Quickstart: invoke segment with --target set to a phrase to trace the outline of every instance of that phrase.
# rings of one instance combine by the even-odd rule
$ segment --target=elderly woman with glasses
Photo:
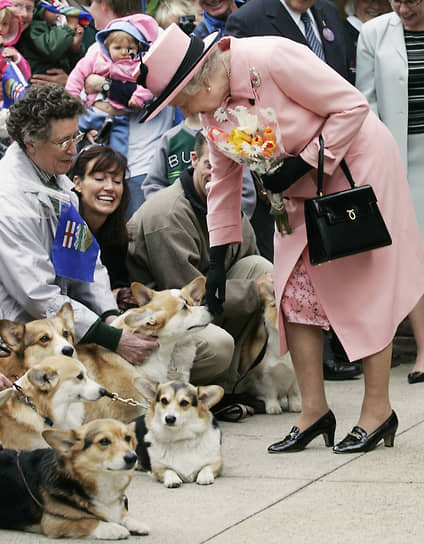
[[[76,144],[82,139],[78,129],[78,117],[83,110],[80,100],[67,92],[63,87],[54,84],[39,88],[32,88],[11,109],[7,124],[9,134],[13,142],[0,162],[2,175],[0,187],[0,257],[3,266],[0,281],[0,317],[22,323],[56,315],[66,301],[72,305],[75,321],[75,340],[82,343],[93,342],[113,350],[134,364],[140,364],[157,346],[156,341],[116,329],[108,324],[119,311],[111,289],[108,275],[98,256],[98,245],[78,211],[78,199],[66,174],[77,151]]]
[[[364,24],[359,37],[357,55],[357,74],[356,85],[365,95],[371,108],[390,129],[399,147],[407,175],[422,239],[424,243],[424,185],[423,181],[424,161],[424,2],[420,0],[390,0],[394,12],[383,15]],[[417,357],[413,368],[408,377],[409,383],[424,382],[424,298],[422,298],[409,316],[417,346]]]

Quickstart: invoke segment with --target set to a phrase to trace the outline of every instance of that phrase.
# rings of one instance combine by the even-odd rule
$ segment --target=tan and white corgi
[[[131,290],[140,308],[132,308],[113,321],[112,326],[126,330],[130,332],[157,337],[160,347],[138,368],[140,375],[159,384],[169,380],[189,381],[192,366],[196,350],[196,346],[189,333],[197,329],[205,327],[212,322],[213,317],[205,306],[200,305],[205,289],[205,277],[198,277],[181,289],[172,289],[160,291],[156,291],[136,282],[132,283]]]
[[[175,381],[155,386],[146,380],[145,385],[145,396],[152,400],[147,413],[136,420],[136,433],[138,441],[137,452],[141,467],[152,472],[154,476],[168,488],[179,487],[185,482],[195,482],[201,485],[213,484],[214,480],[222,471],[223,463],[221,444],[221,433],[217,422],[210,410],[223,396],[224,392],[222,387],[214,385],[197,388],[188,383]]]
[[[278,321],[278,312],[275,299],[273,282],[271,276],[263,276],[257,280],[258,289],[263,305],[263,314],[258,321],[258,325],[251,335],[242,346],[240,368],[241,375],[247,374],[237,386],[236,392],[247,392],[264,401],[266,414],[279,414],[284,410],[295,412],[301,412],[301,398],[290,354],[279,356]],[[250,370],[249,369],[266,341],[266,346],[262,360]]]
[[[0,392],[0,441],[4,447],[15,449],[34,449],[48,446],[42,437],[42,431],[49,427],[53,427],[65,430],[78,428],[82,425],[84,418],[85,402],[98,401],[105,393],[105,389],[99,384],[88,378],[86,369],[80,361],[63,355],[46,357],[43,362],[33,366],[20,379],[16,381],[13,388],[6,389]]]
[[[12,449],[0,450],[0,528],[38,532],[53,538],[80,538],[85,537],[114,540],[126,538],[131,534],[146,535],[150,531],[145,524],[129,516],[126,504],[125,490],[132,479],[136,462],[134,425],[127,425],[112,419],[103,419],[90,422],[76,430],[63,431],[54,429],[43,430],[43,437],[52,448],[18,452]]]

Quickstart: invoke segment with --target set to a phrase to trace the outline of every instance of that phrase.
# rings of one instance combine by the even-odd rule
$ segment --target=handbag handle
[[[324,161],[324,140],[321,133],[319,136],[319,144],[318,163],[317,186],[318,184],[317,194],[319,197],[323,197],[323,183]],[[341,167],[352,188],[356,187],[353,179],[350,171],[344,158],[343,158],[340,164]]]

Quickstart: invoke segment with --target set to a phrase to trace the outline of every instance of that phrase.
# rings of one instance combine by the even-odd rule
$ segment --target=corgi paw
[[[112,522],[107,522],[99,521],[99,522],[96,528],[90,536],[94,538],[101,539],[114,540],[125,539],[129,537],[130,533],[128,529],[122,525]]]
[[[196,481],[197,484],[202,485],[208,485],[213,483],[214,481],[214,476],[211,467],[207,466],[204,466],[198,474]]]
[[[265,410],[267,414],[281,414],[283,410],[278,400],[276,399],[269,399],[265,401]]]
[[[169,488],[174,488],[179,487],[184,483],[181,479],[175,472],[171,470],[167,470],[164,474],[164,478],[163,481],[165,486]]]
[[[122,520],[123,525],[129,530],[131,534],[144,535],[148,535],[150,530],[149,531],[149,527],[145,524],[131,517],[128,516]]]

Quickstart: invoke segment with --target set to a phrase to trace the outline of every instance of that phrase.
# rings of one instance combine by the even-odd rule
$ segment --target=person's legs
[[[358,423],[346,437],[334,446],[333,451],[337,453],[354,453],[373,450],[383,439],[385,446],[393,446],[395,434],[398,427],[398,419],[390,404],[389,393],[389,382],[391,366],[392,342],[385,349],[363,359],[363,367],[365,386],[364,396],[360,416]]]
[[[411,325],[415,339],[417,347],[417,356],[412,372],[424,372],[424,295],[418,302],[414,308],[409,315]]]
[[[362,428],[369,434],[381,425],[390,415],[392,411],[389,398],[389,384],[391,365],[392,342],[386,348],[379,352],[363,359],[363,367],[365,388],[363,401],[358,425]]]
[[[323,338],[321,329],[319,327],[285,322],[285,327],[287,338],[288,347],[291,354],[302,399],[302,411],[296,425],[301,432],[314,423],[328,411],[328,406],[325,394],[322,360]]]

